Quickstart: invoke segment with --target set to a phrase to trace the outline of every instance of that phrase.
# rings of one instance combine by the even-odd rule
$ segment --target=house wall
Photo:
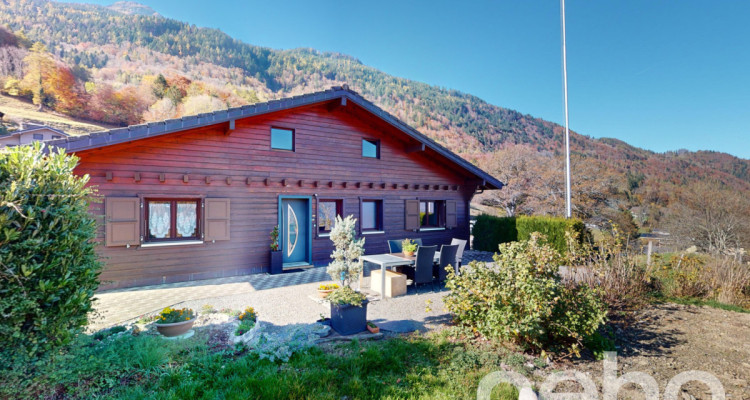
[[[23,133],[19,135],[19,139],[20,145],[23,145],[31,143],[35,141],[34,134],[41,134],[43,138],[42,141],[52,140],[53,136],[64,137],[60,133],[52,130],[42,128],[42,129],[35,130]]]
[[[236,129],[225,135],[225,124],[79,152],[80,163],[76,170],[77,174],[88,174],[102,196],[134,197],[141,195],[191,195],[231,199],[231,240],[193,245],[166,247],[99,247],[107,266],[101,276],[102,289],[135,286],[265,272],[269,263],[269,232],[278,222],[278,195],[304,195],[344,199],[344,215],[351,214],[358,218],[360,197],[383,200],[385,234],[366,235],[366,254],[388,252],[387,239],[422,238],[426,245],[449,243],[452,237],[465,239],[469,237],[468,205],[476,187],[466,184],[467,177],[450,168],[454,165],[431,151],[406,153],[410,143],[392,128],[381,126],[344,110],[329,111],[324,105],[236,120]],[[404,230],[404,200],[416,198],[458,201],[458,228],[440,231],[416,232]],[[270,149],[270,130],[272,126],[296,129],[296,152],[291,152]],[[312,252],[314,263],[326,263],[332,250],[330,239],[313,236]],[[361,138],[380,139],[381,159],[369,159],[361,157]],[[92,205],[92,213],[103,220],[104,203]],[[101,226],[98,237],[104,244],[104,230]],[[313,196],[313,216],[317,216],[316,202]],[[140,182],[134,180],[135,172],[140,173]],[[282,186],[282,179],[287,179],[287,186]]]

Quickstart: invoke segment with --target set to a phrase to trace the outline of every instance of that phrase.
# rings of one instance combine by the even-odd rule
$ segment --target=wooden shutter
[[[453,200],[449,200],[445,202],[446,206],[446,214],[445,212],[446,220],[446,228],[454,228],[458,226],[457,221],[457,202]]]
[[[409,230],[416,231],[420,226],[420,213],[419,209],[420,205],[419,200],[405,200],[405,230]]]
[[[107,197],[105,200],[105,246],[115,246],[140,245],[140,198],[135,198]]]
[[[224,198],[206,198],[204,201],[204,241],[225,240],[230,240],[230,199]]]

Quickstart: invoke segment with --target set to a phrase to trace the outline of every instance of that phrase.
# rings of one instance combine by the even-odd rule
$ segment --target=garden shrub
[[[545,241],[561,254],[566,254],[568,247],[566,232],[574,235],[579,243],[583,243],[588,238],[588,234],[583,222],[577,219],[568,219],[556,217],[540,216],[499,217],[487,215],[479,215],[473,229],[473,248],[477,250],[496,252],[499,244],[510,242],[529,240],[532,233],[538,232],[545,236]]]
[[[685,299],[690,298],[712,300],[727,304],[743,307],[750,305],[750,267],[730,257],[714,257],[706,255],[692,254],[678,254],[673,256],[653,274],[661,283],[663,294],[669,297],[681,298]]]
[[[563,282],[558,273],[560,257],[557,251],[549,245],[544,243],[542,235],[532,234],[528,241],[500,244],[500,253],[494,255],[495,265],[473,262],[459,276],[450,271],[446,285],[451,291],[444,300],[447,308],[453,315],[455,322],[470,328],[488,339],[514,342],[526,348],[537,350],[558,346],[577,351],[582,341],[595,332],[605,321],[606,305],[598,296],[598,291],[588,286],[582,285],[576,286]]]
[[[69,342],[76,332],[87,323],[87,316],[92,307],[92,298],[97,287],[101,264],[95,251],[96,222],[89,212],[89,205],[94,191],[86,186],[88,176],[77,176],[72,173],[78,158],[54,150],[45,156],[42,145],[37,143],[32,146],[24,146],[2,149],[0,153],[0,315],[0,357],[24,355],[34,356]]]
[[[571,237],[567,259],[567,263],[570,267],[570,278],[600,290],[602,299],[606,302],[610,310],[630,310],[635,309],[646,303],[649,293],[652,289],[651,274],[648,268],[638,262],[636,254],[628,247],[623,245],[623,237],[620,233],[618,225],[614,225],[611,236],[607,236],[596,243],[596,247],[591,246],[588,242],[576,243]]]

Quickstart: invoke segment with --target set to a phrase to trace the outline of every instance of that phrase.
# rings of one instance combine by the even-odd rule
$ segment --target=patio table
[[[363,262],[368,262],[379,265],[381,269],[381,289],[380,293],[383,300],[387,297],[385,295],[386,275],[386,268],[390,267],[414,265],[417,256],[407,256],[402,253],[396,253],[394,254],[386,254],[366,255],[359,258]],[[434,262],[439,262],[439,252],[436,252]]]

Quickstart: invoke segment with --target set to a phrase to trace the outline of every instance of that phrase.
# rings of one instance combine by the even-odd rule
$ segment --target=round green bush
[[[526,348],[537,350],[545,349],[578,351],[582,341],[591,335],[605,322],[607,307],[594,288],[582,285],[576,286],[564,283],[558,273],[560,255],[553,247],[545,243],[539,234],[532,234],[528,241],[513,242],[500,245],[500,253],[494,256],[495,265],[473,262],[458,275],[450,270],[446,286],[452,291],[444,298],[445,306],[453,315],[455,321],[488,339],[514,343]]]
[[[78,177],[72,173],[78,159],[55,150],[45,154],[43,146],[38,143],[32,146],[20,146],[0,150],[0,316],[0,357],[36,356],[65,344],[86,324],[102,265],[95,251],[96,222],[88,211],[94,192],[86,186],[88,176]]]

